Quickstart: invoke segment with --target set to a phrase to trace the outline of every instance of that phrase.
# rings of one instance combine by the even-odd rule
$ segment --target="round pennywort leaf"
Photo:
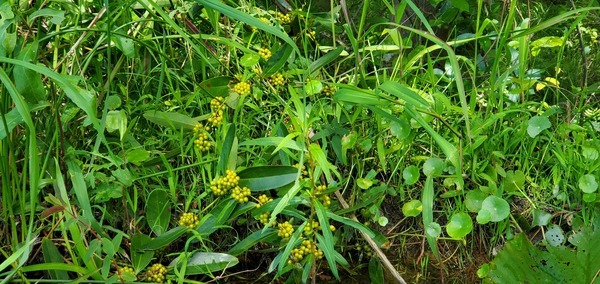
[[[590,174],[587,174],[579,178],[579,188],[585,193],[591,193],[595,192],[598,188],[598,184],[594,175]]]
[[[471,217],[466,213],[457,213],[453,214],[449,222],[446,227],[446,230],[449,236],[456,239],[462,239],[473,230],[473,225]]]
[[[510,213],[510,207],[507,201],[499,197],[491,195],[487,197],[483,202],[481,211],[487,211],[490,217],[489,221],[496,222],[502,221],[508,217]]]
[[[418,216],[421,213],[422,209],[422,204],[420,200],[411,200],[403,205],[402,210],[402,211],[405,216],[412,217]]]
[[[413,165],[408,167],[403,170],[403,177],[406,184],[409,185],[415,184],[418,180],[420,176],[420,174],[418,168],[415,166]]]
[[[444,163],[441,159],[437,158],[430,158],[424,163],[423,168],[423,173],[427,176],[438,176],[442,174],[444,169]]]
[[[426,235],[430,237],[438,237],[441,233],[441,227],[438,223],[434,222],[431,222],[426,228]]]

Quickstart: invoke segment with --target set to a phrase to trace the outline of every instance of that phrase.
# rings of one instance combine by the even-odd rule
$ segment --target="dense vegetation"
[[[51,1],[0,1],[0,169],[2,176],[0,239],[0,279],[5,282],[184,282],[222,281],[296,283],[338,281],[397,282],[600,283],[600,194],[597,187],[600,176],[600,8],[597,1],[474,1],[460,0],[398,1],[233,1],[203,0]]]

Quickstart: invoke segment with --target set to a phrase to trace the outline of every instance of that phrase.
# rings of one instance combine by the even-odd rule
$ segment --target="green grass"
[[[600,107],[598,99],[598,1],[574,1],[569,5],[540,0],[531,2],[442,1],[437,6],[409,0],[395,6],[393,2],[311,3],[200,0],[190,1],[0,3],[0,136],[2,184],[0,238],[0,278],[9,281],[133,282],[138,281],[205,282],[209,280],[315,282],[331,280],[352,281],[365,274],[371,281],[426,282],[442,280],[496,282],[504,272],[489,261],[505,243],[508,251],[526,238],[538,245],[556,246],[556,255],[570,257],[588,245],[563,237],[594,233],[599,223],[598,204]],[[594,279],[594,263],[579,261],[581,279]],[[532,279],[546,279],[548,272],[532,269]],[[497,261],[510,262],[509,252],[498,254]]]

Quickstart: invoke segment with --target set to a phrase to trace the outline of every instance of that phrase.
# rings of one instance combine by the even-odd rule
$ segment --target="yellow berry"
[[[268,60],[272,55],[271,51],[269,49],[265,48],[260,48],[258,52],[258,53],[263,59]]]

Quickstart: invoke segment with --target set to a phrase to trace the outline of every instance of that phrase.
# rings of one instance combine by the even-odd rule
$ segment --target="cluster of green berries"
[[[321,230],[321,228],[319,222],[313,220],[309,220],[304,228],[304,233],[306,236],[310,236],[316,231]]]
[[[355,249],[360,252],[364,252],[365,255],[369,257],[371,257],[375,255],[371,247],[366,244],[362,245],[358,243],[355,244]]]
[[[197,214],[189,212],[185,213],[183,213],[180,217],[178,221],[179,226],[184,226],[189,228],[192,229],[196,228],[199,224],[199,218]]]
[[[148,269],[146,276],[146,281],[148,281],[158,283],[163,283],[165,280],[165,276],[167,272],[167,270],[165,266],[159,263],[152,265],[150,269]]]
[[[246,95],[250,93],[250,84],[246,82],[240,82],[236,84],[235,84],[233,88],[233,91],[241,95]]]
[[[208,121],[213,125],[211,126],[215,127],[219,126],[222,122],[223,118],[223,114],[226,107],[224,101],[223,97],[218,96],[218,97],[213,98],[210,102],[210,106],[212,110],[211,115],[208,119]]]
[[[272,56],[272,52],[269,49],[265,48],[261,48],[258,50],[258,54],[264,59],[267,60]]]
[[[259,202],[256,204],[256,208],[260,208],[263,205],[273,200],[273,199],[264,194],[263,194],[259,196],[257,200]]]
[[[269,212],[266,212],[262,213],[259,217],[260,222],[264,225],[266,225],[268,222],[270,218],[271,213]]]
[[[300,262],[304,257],[305,256],[310,254],[314,254],[317,259],[321,259],[323,258],[323,254],[322,250],[318,249],[316,245],[312,241],[308,240],[304,240],[298,248],[295,248],[291,251],[290,258],[287,263],[291,265],[291,264]]]
[[[135,278],[135,273],[132,267],[119,267],[117,270],[117,274],[119,281],[123,282],[127,281],[125,277],[124,276],[123,278],[124,274],[129,274],[134,276]]]
[[[214,179],[210,184],[210,191],[214,194],[220,196],[225,195],[231,189],[237,187],[240,178],[234,171],[230,170],[226,170],[225,176]]]
[[[322,93],[328,96],[333,96],[333,95],[337,90],[338,89],[334,86],[330,85],[324,85],[322,89]]]
[[[278,72],[277,72],[270,76],[270,81],[273,85],[277,86],[281,86],[284,85],[285,81],[285,80],[282,74]]]
[[[249,196],[251,195],[251,191],[248,187],[244,187],[242,188],[238,186],[236,186],[232,191],[231,197],[236,201],[239,203],[245,203],[249,201]]]
[[[278,236],[279,236],[284,239],[286,239],[291,237],[294,231],[293,225],[288,222],[290,221],[286,221],[286,222],[278,224]]]
[[[212,146],[208,133],[202,131],[202,129],[206,130],[206,127],[204,127],[200,124],[197,124],[194,128],[194,135],[198,137],[194,140],[194,143],[197,149],[202,152],[209,151]]]
[[[280,12],[278,12],[277,15],[277,20],[278,20],[280,24],[284,25],[286,24],[290,24],[294,19],[294,14],[290,13],[284,14]]]

